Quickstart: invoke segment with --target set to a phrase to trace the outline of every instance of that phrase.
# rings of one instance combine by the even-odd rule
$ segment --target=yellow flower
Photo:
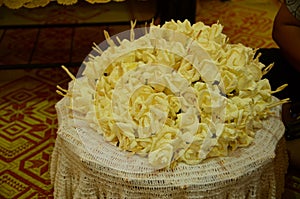
[[[153,151],[150,151],[148,156],[149,162],[151,165],[157,168],[164,168],[170,166],[173,154],[173,147],[172,145],[168,143]]]
[[[175,117],[176,119],[176,117],[179,112],[181,108],[181,104],[178,98],[178,97],[170,95],[169,94],[168,99],[169,109],[170,117],[174,119]]]

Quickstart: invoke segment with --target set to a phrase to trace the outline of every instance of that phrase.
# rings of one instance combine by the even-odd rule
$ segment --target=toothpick
[[[76,79],[74,75],[63,65],[61,67],[63,68],[72,80],[75,80]]]
[[[272,108],[276,106],[284,104],[290,102],[290,99],[288,98],[284,99],[283,99],[277,102],[272,103],[274,104],[270,104],[266,107],[268,108]]]
[[[289,85],[287,84],[283,84],[283,85],[278,87],[275,91],[271,91],[271,94],[273,94],[281,91],[287,87]]]
[[[62,88],[61,86],[57,85],[56,87],[61,91],[66,92],[64,93],[68,93],[68,90]]]
[[[155,19],[153,17],[150,24],[150,26],[153,26],[154,24]]]
[[[60,90],[56,90],[56,93],[64,97],[68,96],[67,95],[67,94],[62,93]]]
[[[65,97],[67,96],[71,96],[68,91],[69,90],[64,89],[58,85],[56,86],[58,90],[56,90],[56,93]]]
[[[146,20],[145,25],[144,30],[146,35],[148,33],[147,29],[147,25],[148,25]]]
[[[114,42],[110,37],[109,33],[105,30],[104,31],[104,35],[108,44],[111,46],[115,46],[115,43]]]
[[[130,41],[134,41],[135,38],[134,29],[135,26],[137,21],[135,19],[134,23],[132,20],[131,22],[131,26],[130,37]]]
[[[261,58],[262,53],[258,53],[258,54],[255,59],[257,61],[259,61],[260,56]],[[256,49],[255,52],[257,51]]]
[[[225,43],[228,44],[230,42],[230,38],[228,37],[226,37]]]
[[[103,52],[98,45],[95,44],[97,43],[93,43],[94,46],[92,46],[92,49],[100,55],[103,53]]]
[[[89,54],[88,57],[92,60],[96,59],[95,58],[95,56],[91,54]]]
[[[120,46],[121,44],[121,39],[117,36],[116,35],[116,39],[119,44]]]
[[[272,64],[271,64],[265,68],[263,69],[262,74],[265,75],[266,74],[273,68],[274,64],[273,62]]]

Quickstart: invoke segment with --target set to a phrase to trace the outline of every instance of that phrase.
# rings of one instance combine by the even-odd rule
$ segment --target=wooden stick
[[[67,93],[68,93],[68,90],[62,88],[61,86],[57,85],[56,87],[61,91]]]
[[[63,93],[59,90],[56,90],[56,93],[64,97],[68,96],[67,95]]]
[[[272,64],[271,64],[265,68],[263,69],[262,74],[265,75],[266,74],[273,68],[274,64],[273,62]],[[258,56],[259,56],[259,55],[258,54]]]
[[[60,66],[63,68],[72,80],[75,80],[76,78],[64,65]]]
[[[103,52],[101,48],[94,42],[93,43],[93,49],[101,55]]]
[[[261,58],[262,53],[258,53],[258,54],[255,59],[257,61],[259,61],[260,56]],[[257,50],[256,48],[255,53]]]
[[[134,28],[136,25],[137,20],[133,21],[135,22],[131,21],[130,39],[130,41],[134,41],[135,37]]]
[[[275,91],[271,91],[271,94],[273,94],[281,91],[287,87],[289,85],[287,84],[283,84],[283,85],[278,87]]]
[[[277,102],[272,103],[274,104],[270,104],[266,107],[268,108],[272,108],[276,106],[284,104],[290,102],[290,99],[288,98],[284,99],[283,99]]]
[[[118,40],[119,45],[121,45],[121,40],[117,35],[116,38],[117,42]]]
[[[104,31],[104,35],[108,44],[111,46],[115,46],[115,43],[114,42],[110,37],[109,33],[105,30]]]
[[[88,56],[90,60],[94,60],[95,58],[95,56],[91,54],[88,55]]]

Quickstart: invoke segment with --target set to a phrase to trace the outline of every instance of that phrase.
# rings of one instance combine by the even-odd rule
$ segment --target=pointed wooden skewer
[[[67,93],[68,93],[68,90],[62,88],[61,86],[57,85],[56,87],[61,91]]]
[[[145,25],[144,29],[146,35],[147,33],[148,35],[148,29],[147,28],[148,24],[146,20]]]
[[[71,96],[68,90],[65,89],[58,85],[55,87],[59,90],[56,90],[56,93],[64,97],[69,96]],[[76,78],[64,65],[60,66],[62,67],[72,80],[76,80]]]
[[[88,55],[89,59],[90,60],[94,60],[95,58],[95,56],[91,54]]]
[[[99,46],[94,42],[93,41],[93,45],[92,49],[96,51],[100,56],[103,52]]]
[[[272,64],[271,64],[265,68],[263,69],[262,74],[265,75],[266,74],[273,68],[274,64],[273,62]],[[258,56],[260,56],[259,54]]]
[[[63,68],[72,80],[75,80],[76,78],[64,65],[60,66]]]
[[[62,87],[58,85],[56,86],[58,90],[56,90],[56,93],[63,96],[63,97],[70,96],[72,95],[70,95],[68,90],[62,88]]]
[[[116,45],[115,44],[114,42],[110,37],[109,33],[105,30],[104,31],[104,35],[108,44],[112,47]]]
[[[271,94],[273,94],[281,91],[287,87],[289,85],[287,84],[283,84],[283,85],[278,87],[275,91],[271,91]]]
[[[284,104],[290,102],[290,99],[288,98],[284,99],[281,100],[268,105],[267,108],[272,108],[276,106]]]
[[[262,53],[258,53],[258,54],[255,59],[255,61],[259,61],[260,56],[261,58]],[[254,52],[257,53],[255,52],[259,49],[255,49]]]
[[[68,96],[67,95],[60,91],[61,90],[56,90],[56,93],[64,97]]]
[[[137,22],[135,19],[134,23],[132,20],[131,23],[130,37],[130,41],[134,41],[135,38],[134,29],[136,25],[136,21]]]
[[[121,39],[117,36],[116,35],[116,39],[119,45],[121,45]]]

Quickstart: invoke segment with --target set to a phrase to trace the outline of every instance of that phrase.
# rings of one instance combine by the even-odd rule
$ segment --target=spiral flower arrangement
[[[95,45],[89,59],[84,62],[84,68],[82,74],[76,78],[71,74],[72,79],[68,91],[59,87],[58,93],[71,98],[70,112],[73,118],[82,118],[88,122],[89,127],[102,136],[108,142],[116,147],[147,159],[154,168],[166,168],[173,167],[180,162],[188,164],[198,164],[208,158],[228,155],[230,151],[249,146],[255,138],[255,131],[262,127],[262,121],[272,114],[272,107],[285,103],[288,99],[279,101],[271,95],[283,89],[286,84],[272,92],[269,81],[262,76],[273,67],[263,65],[255,55],[255,50],[240,44],[230,44],[226,35],[222,33],[223,26],[218,23],[208,26],[201,22],[192,25],[187,21],[173,21],[167,22],[161,27],[152,24],[149,29],[145,28],[144,35],[136,38],[133,23],[130,33],[130,39],[113,39],[105,32],[106,39],[109,46],[106,50],[102,50],[99,46]]]

